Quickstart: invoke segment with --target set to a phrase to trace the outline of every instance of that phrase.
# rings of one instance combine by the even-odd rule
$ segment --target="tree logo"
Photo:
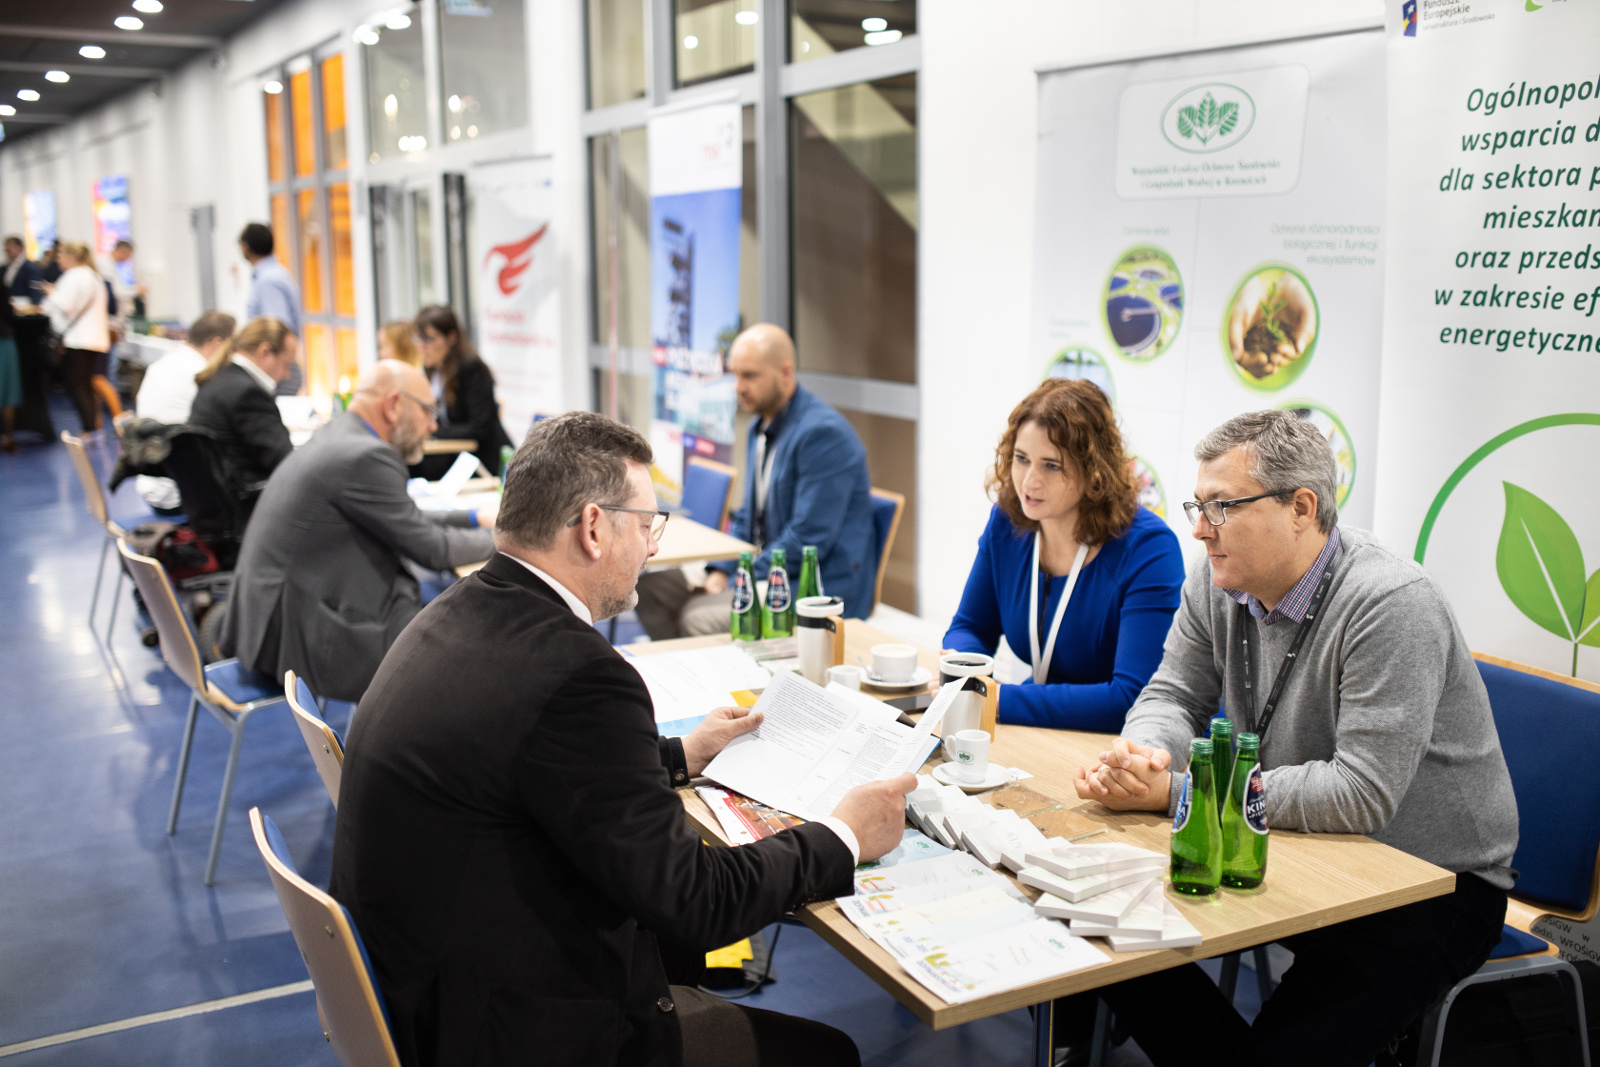
[[[1496,553],[1496,569],[1501,585],[1513,604],[1533,623],[1572,644],[1572,674],[1576,676],[1579,645],[1600,647],[1600,568],[1585,579],[1585,565],[1580,543],[1569,525],[1555,509],[1528,490],[1504,481],[1505,513]]]
[[[1206,83],[1189,88],[1172,100],[1163,113],[1161,123],[1163,135],[1177,148],[1190,153],[1211,153],[1233,146],[1245,137],[1253,125],[1256,108],[1250,95],[1236,86],[1224,83]]]

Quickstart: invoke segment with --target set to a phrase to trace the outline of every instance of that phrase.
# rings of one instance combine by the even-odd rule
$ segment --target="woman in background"
[[[18,450],[13,438],[16,408],[22,405],[23,393],[18,352],[15,341],[15,315],[9,296],[0,292],[0,451],[15,454]]]
[[[1002,722],[1112,733],[1120,731],[1127,711],[1161,660],[1165,637],[1180,600],[1184,570],[1177,537],[1160,517],[1139,506],[1128,460],[1111,406],[1098,387],[1086,381],[1053,379],[1041,385],[1011,412],[987,485],[996,500],[957,612],[943,642],[951,650],[993,654],[1001,638],[1034,669],[1025,684],[1002,686],[998,716]]]
[[[414,319],[415,335],[423,369],[429,377],[439,411],[436,439],[470,439],[477,443],[476,457],[492,474],[499,475],[501,447],[513,444],[501,424],[492,373],[464,336],[455,313],[449,306],[431,305],[422,309]],[[426,455],[421,463],[411,468],[411,474],[435,480],[444,474],[456,458],[453,454]]]
[[[414,324],[404,320],[396,320],[384,324],[379,328],[377,342],[379,359],[395,359],[422,368],[421,356],[413,342]]]
[[[50,316],[52,327],[63,340],[73,397],[85,434],[101,429],[99,401],[104,398],[113,418],[121,414],[120,402],[108,379],[110,342],[109,315],[109,287],[94,267],[88,246],[79,242],[61,242],[56,245],[56,256],[62,272],[54,283],[42,282],[41,288],[45,294],[43,306]]]

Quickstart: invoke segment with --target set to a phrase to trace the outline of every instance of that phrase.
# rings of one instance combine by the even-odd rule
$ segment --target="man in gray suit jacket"
[[[418,369],[396,360],[381,360],[362,377],[349,410],[334,419],[275,469],[257,504],[244,537],[220,646],[252,668],[277,680],[293,668],[319,696],[358,701],[392,643],[421,608],[419,585],[403,564],[406,558],[428,569],[443,570],[487,559],[493,552],[494,509],[423,513],[406,493],[406,464],[418,462],[437,415],[427,382]]]

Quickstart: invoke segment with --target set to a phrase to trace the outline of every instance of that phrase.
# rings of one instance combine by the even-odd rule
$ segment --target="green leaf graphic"
[[[1209,130],[1216,125],[1216,106],[1213,96],[1208,92],[1203,99],[1201,105],[1201,111],[1202,125]]]
[[[1186,138],[1194,137],[1194,109],[1190,107],[1184,107],[1179,110],[1177,118],[1177,125],[1180,135]]]
[[[1536,625],[1566,640],[1575,641],[1584,612],[1585,587],[1582,551],[1570,527],[1555,510],[1532,493],[1505,481],[1506,510],[1496,554],[1496,569],[1503,588],[1515,606]]]
[[[1579,631],[1579,643],[1593,647],[1600,647],[1600,569],[1588,578],[1586,590],[1584,612]]]
[[[1238,103],[1230,102],[1223,105],[1220,110],[1220,117],[1219,134],[1226,136],[1237,124],[1239,112]]]

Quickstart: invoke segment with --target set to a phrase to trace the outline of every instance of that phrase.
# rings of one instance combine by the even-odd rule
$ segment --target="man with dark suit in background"
[[[499,555],[426,607],[395,643],[362,701],[346,746],[330,890],[350,911],[371,955],[403,1063],[762,1067],[859,1065],[854,1043],[831,1027],[723,1001],[691,988],[692,975],[670,964],[747,936],[805,901],[849,892],[854,864],[883,854],[899,844],[910,775],[856,787],[828,817],[739,848],[707,848],[690,828],[673,786],[686,785],[727,742],[759,725],[760,715],[737,708],[717,709],[685,739],[658,737],[649,693],[640,677],[592,625],[634,606],[637,574],[658,548],[650,446],[638,432],[598,415],[573,412],[536,424],[510,464],[496,530]]]
[[[36,305],[41,302],[42,292],[36,285],[40,280],[40,266],[26,257],[25,244],[21,237],[7,236],[4,241],[5,264],[2,277],[7,298],[23,298]]]
[[[405,566],[407,558],[428,569],[444,570],[490,557],[494,510],[422,512],[406,492],[406,464],[417,459],[433,426],[434,407],[422,372],[399,361],[383,360],[374,365],[360,381],[350,409],[335,418],[277,468],[259,499],[243,540],[220,648],[275,680],[293,668],[319,696],[358,701],[388,649],[422,606],[418,582]]]
[[[295,364],[298,339],[283,323],[268,317],[253,318],[217,352],[195,378],[198,387],[189,414],[189,423],[207,431],[213,437],[240,485],[250,493],[245,506],[253,506],[254,494],[294,448],[274,397],[274,390]]]

